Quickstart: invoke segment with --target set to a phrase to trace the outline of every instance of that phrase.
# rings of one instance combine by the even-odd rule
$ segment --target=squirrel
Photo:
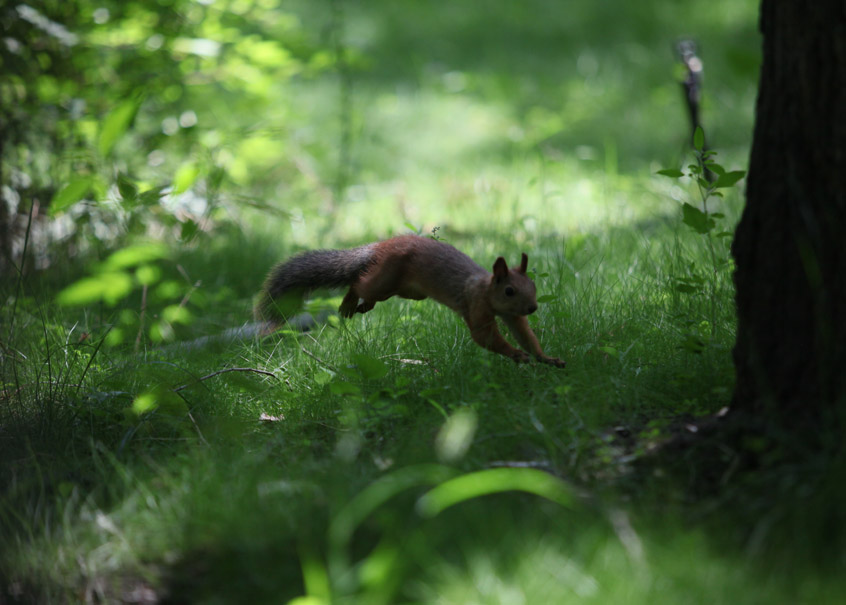
[[[255,316],[272,330],[284,323],[300,307],[305,292],[320,287],[350,287],[339,307],[339,314],[346,318],[370,311],[376,303],[395,296],[415,300],[431,298],[458,313],[468,326],[473,340],[482,347],[518,362],[527,362],[533,357],[540,362],[563,368],[566,361],[545,355],[526,318],[538,309],[535,283],[527,276],[528,256],[523,252],[519,269],[509,269],[504,257],[496,258],[492,274],[456,248],[442,241],[418,235],[403,235],[350,249],[307,251],[275,266],[270,272],[255,307]],[[503,321],[524,352],[510,345],[497,329],[497,316]]]

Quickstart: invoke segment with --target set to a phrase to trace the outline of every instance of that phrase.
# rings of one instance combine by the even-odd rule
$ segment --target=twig
[[[326,362],[315,355],[300,345],[301,351],[322,365],[334,372],[339,373],[338,369],[333,365]]]
[[[89,370],[93,362],[105,340],[112,327],[110,326],[104,335],[97,344],[93,353],[92,353],[80,378],[79,383],[77,386],[77,395],[80,389]]]
[[[208,375],[196,379],[196,381],[179,386],[173,389],[174,392],[178,392],[192,385],[224,373],[231,372],[251,372],[276,378],[275,374],[271,372],[254,368],[227,368],[225,369],[219,370]]]
[[[196,430],[201,441],[207,446],[210,445],[204,437],[196,421],[190,411],[188,411],[188,416],[193,424]]]

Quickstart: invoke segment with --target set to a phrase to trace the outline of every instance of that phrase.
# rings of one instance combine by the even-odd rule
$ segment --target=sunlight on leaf
[[[169,322],[161,320],[153,323],[150,328],[149,333],[150,339],[154,342],[174,341],[175,335],[173,328]]]
[[[161,276],[161,271],[156,265],[148,265],[144,264],[137,268],[135,274],[139,284],[148,286],[157,282]]]
[[[113,110],[105,119],[102,124],[99,137],[98,146],[101,155],[107,156],[115,144],[125,133],[136,114],[140,105],[140,100],[132,100],[123,103]]]
[[[199,167],[193,162],[188,162],[181,165],[177,170],[174,176],[173,183],[173,193],[176,194],[182,193],[189,189],[195,182],[199,174]]]
[[[183,306],[179,305],[169,305],[162,311],[161,315],[164,320],[171,323],[190,324],[193,320],[193,316],[189,310]]]
[[[80,177],[71,181],[60,190],[53,198],[50,203],[50,215],[53,216],[73,205],[85,197],[90,190],[93,184],[93,179],[90,177]]]
[[[525,468],[494,468],[466,474],[449,480],[434,488],[417,501],[417,510],[425,518],[434,517],[447,508],[465,501],[482,496],[509,491],[522,491],[542,497],[567,507],[573,506],[575,500],[572,488],[556,477],[540,470]]]
[[[330,542],[334,548],[346,547],[355,529],[374,511],[394,496],[408,489],[421,485],[431,485],[446,481],[456,472],[445,466],[429,464],[422,464],[399,469],[378,479],[355,496],[338,514],[333,520],[329,529]]]
[[[360,567],[360,577],[363,584],[374,589],[384,586],[398,570],[398,566],[403,560],[400,550],[396,546],[386,543],[382,543],[374,549],[368,557],[361,562]]]
[[[439,459],[444,462],[453,462],[463,457],[471,446],[478,426],[478,420],[476,412],[470,408],[461,408],[451,415],[442,426],[436,437],[435,448]]]
[[[133,283],[131,278],[128,274],[121,272],[108,272],[79,280],[61,291],[57,297],[57,301],[60,305],[69,306],[85,305],[103,301],[111,306],[126,296],[132,289]]]
[[[320,598],[315,596],[302,596],[293,599],[287,602],[287,605],[329,605],[330,601],[325,599]]]
[[[155,392],[146,392],[136,397],[132,404],[132,411],[139,416],[156,408],[158,404],[157,398]]]
[[[102,286],[100,280],[96,278],[84,278],[76,282],[62,290],[57,297],[57,302],[61,305],[83,305],[92,303],[100,300],[102,293]]]
[[[146,263],[167,257],[167,248],[163,244],[155,243],[148,243],[131,246],[118,251],[109,256],[103,264],[103,269],[108,270],[118,270]]]
[[[123,343],[125,339],[124,331],[120,328],[115,327],[111,329],[108,333],[105,338],[105,344],[110,347],[117,346]]]

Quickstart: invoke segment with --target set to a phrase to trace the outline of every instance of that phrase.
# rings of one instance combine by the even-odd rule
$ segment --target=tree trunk
[[[752,418],[789,437],[808,437],[818,446],[821,439],[840,437],[846,393],[846,221],[846,2],[842,0],[762,0],[760,24],[764,46],[754,134],[747,185],[747,202],[731,249],[736,262],[735,282],[737,295],[738,330],[734,356],[737,378],[732,407],[743,417]]]

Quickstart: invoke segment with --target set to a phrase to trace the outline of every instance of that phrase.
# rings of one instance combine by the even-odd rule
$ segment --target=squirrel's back
[[[469,291],[468,282],[476,282],[487,279],[490,273],[479,265],[468,256],[448,243],[428,237],[415,235],[402,235],[376,244],[375,256],[381,264],[390,259],[395,265],[402,277],[401,281],[406,292],[418,292],[421,296],[430,297],[458,311],[466,308],[466,298]]]
[[[430,297],[462,313],[466,312],[468,305],[467,298],[472,290],[470,282],[476,283],[487,279],[490,274],[466,255],[449,244],[427,237],[415,235],[402,235],[396,237],[351,249],[341,250],[321,250],[305,252],[274,267],[268,276],[256,307],[256,318],[274,322],[282,321],[299,310],[303,293],[321,287],[331,288],[353,286],[348,304],[352,310],[359,294],[366,299],[363,282],[377,283],[378,301],[394,295],[417,299]],[[371,287],[368,292],[375,292]]]

